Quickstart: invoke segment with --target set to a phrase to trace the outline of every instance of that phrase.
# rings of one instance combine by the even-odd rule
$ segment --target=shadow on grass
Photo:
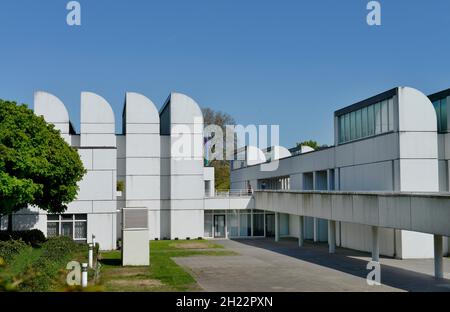
[[[99,261],[101,262],[100,263],[104,265],[111,266],[121,266],[121,259],[103,259]]]

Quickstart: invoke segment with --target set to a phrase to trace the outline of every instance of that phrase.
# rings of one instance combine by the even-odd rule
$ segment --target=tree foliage
[[[215,185],[216,189],[221,190],[229,190],[230,186],[230,164],[228,160],[226,160],[225,150],[223,153],[224,157],[224,160],[212,160],[207,164],[215,168]],[[227,125],[234,125],[235,121],[233,117],[226,113],[214,110],[210,108],[202,108],[205,126],[211,125],[215,125],[220,126],[224,135],[224,147],[226,138],[225,137],[226,129],[225,129]]]
[[[313,140],[308,140],[295,144],[298,146],[296,147],[304,146],[308,146],[314,149],[315,150],[319,150],[327,147],[327,145],[319,145],[319,143],[317,141]]]
[[[18,105],[14,102],[0,100],[0,215],[8,215],[30,205],[34,205],[51,213],[61,213],[67,209],[66,205],[75,199],[78,191],[77,183],[81,180],[85,172],[83,165],[76,150],[68,145],[53,125],[47,124],[43,118],[35,115],[32,110],[23,105]]]

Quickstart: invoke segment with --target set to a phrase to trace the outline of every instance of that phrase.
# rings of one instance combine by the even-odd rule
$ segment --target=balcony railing
[[[253,194],[253,190],[239,190],[234,189],[230,190],[215,190],[214,195],[212,196],[210,194],[206,194],[206,197],[244,197],[252,196]]]

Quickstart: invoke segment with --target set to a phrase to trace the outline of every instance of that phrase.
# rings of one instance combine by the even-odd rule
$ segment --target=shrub
[[[52,237],[47,240],[42,246],[42,252],[41,257],[49,260],[54,261],[67,256],[71,252],[76,250],[79,246],[72,238],[65,236],[55,236],[57,237]]]
[[[0,241],[0,257],[3,258],[6,263],[7,263],[14,259],[14,257],[27,247],[26,243],[19,239],[19,240]]]
[[[22,241],[35,247],[38,246],[46,241],[45,235],[41,231],[37,229],[32,229],[34,230],[20,231],[14,231],[10,233],[6,231],[1,231],[0,234],[0,241],[8,241],[12,239],[17,240],[21,239]]]
[[[42,251],[41,254],[28,269],[23,276],[23,281],[20,286],[20,289],[24,291],[48,291],[51,287],[55,278],[60,270],[63,269],[72,254],[76,251],[86,247],[85,245],[81,245],[74,242],[72,238],[64,236],[50,237],[41,247]]]

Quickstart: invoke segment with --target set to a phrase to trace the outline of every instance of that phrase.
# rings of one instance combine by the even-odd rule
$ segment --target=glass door
[[[266,237],[275,237],[275,215],[273,214],[267,214],[265,215],[266,219]]]
[[[215,215],[214,218],[214,237],[217,238],[225,238],[225,215]]]

